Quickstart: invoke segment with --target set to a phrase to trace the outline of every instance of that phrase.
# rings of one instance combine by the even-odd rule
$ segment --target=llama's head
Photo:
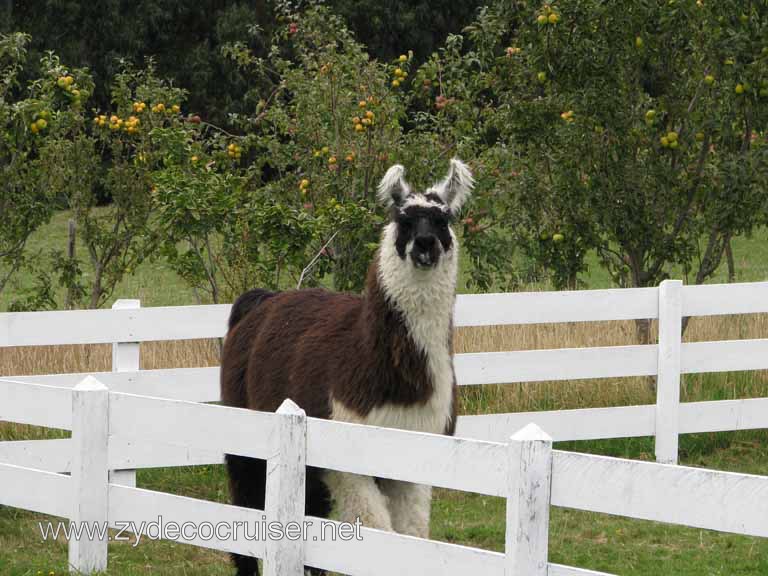
[[[456,238],[450,227],[452,219],[457,216],[463,204],[469,195],[473,185],[472,175],[468,167],[458,159],[452,159],[447,176],[442,181],[423,191],[414,191],[404,179],[405,169],[400,165],[391,166],[378,185],[379,200],[391,209],[391,221],[386,230],[383,241],[394,246],[383,246],[383,250],[392,252],[392,248],[403,265],[426,271],[438,267],[447,255],[455,255]]]

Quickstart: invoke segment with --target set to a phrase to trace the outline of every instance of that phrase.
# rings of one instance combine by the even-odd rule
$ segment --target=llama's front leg
[[[423,538],[429,538],[431,499],[431,486],[393,480],[383,479],[378,482],[388,502],[393,528],[396,532]]]
[[[336,511],[335,516],[342,522],[354,523],[358,517],[363,527],[392,531],[392,522],[386,499],[379,488],[374,478],[356,474],[327,471],[326,476],[326,483],[335,502]]]

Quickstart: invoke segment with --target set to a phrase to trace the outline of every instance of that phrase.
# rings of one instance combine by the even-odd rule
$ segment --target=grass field
[[[553,508],[550,533],[550,561],[628,575],[666,575],[768,576],[768,540],[738,536]],[[482,413],[652,403],[653,397],[647,378],[620,379],[473,387],[461,391],[462,413]],[[457,331],[455,347],[460,352],[634,344],[634,324],[629,322],[598,323],[464,329]],[[432,534],[437,539],[495,550],[504,549],[504,500],[439,490],[434,499]],[[215,575],[232,574],[225,555],[202,549],[143,539],[139,546],[123,543],[110,543],[110,575]],[[66,542],[41,543],[37,524],[41,516],[0,506],[0,575],[26,576],[66,573]],[[710,468],[768,475],[768,432],[767,431],[689,435],[681,438],[681,463]],[[69,346],[59,347],[0,349],[0,375],[110,370],[109,346]],[[191,468],[140,470],[137,483],[142,487],[223,502],[227,501],[226,476],[220,465]],[[159,261],[146,263],[119,287],[115,297],[140,297],[144,306],[195,303],[193,294]],[[768,372],[707,375],[687,375],[682,384],[682,401],[768,396]],[[217,347],[210,341],[142,344],[142,368],[152,368],[217,365]],[[685,336],[688,341],[767,337],[768,315],[748,316],[693,319]],[[751,239],[738,239],[734,246],[740,281],[764,280],[768,275],[768,244],[764,230]],[[652,438],[561,443],[556,448],[643,459],[653,459]],[[62,214],[32,242],[37,249],[63,245],[66,219]],[[31,427],[0,424],[0,439],[42,438],[60,434]],[[591,288],[606,287],[607,278],[594,263],[586,280]],[[0,299],[0,311],[14,294],[9,292]]]

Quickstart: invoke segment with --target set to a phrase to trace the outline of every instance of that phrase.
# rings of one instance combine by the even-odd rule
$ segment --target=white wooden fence
[[[655,435],[659,462],[676,463],[678,434],[768,427],[768,398],[688,403],[679,403],[679,374],[768,369],[768,339],[680,343],[680,317],[768,312],[768,283],[691,286],[668,280],[659,288],[459,296],[455,313],[455,326],[659,319],[659,345],[461,354],[454,359],[459,383],[465,385],[631,376],[658,376],[656,405],[460,417],[456,434],[469,440],[313,420],[297,413],[263,414],[200,403],[218,400],[218,368],[139,370],[137,343],[146,341],[223,337],[230,306],[139,308],[137,301],[120,301],[112,310],[0,314],[0,346],[113,343],[113,372],[96,374],[99,384],[91,381],[74,390],[85,374],[17,377],[0,382],[0,420],[73,430],[72,439],[0,443],[0,503],[69,518],[118,521],[164,518],[183,521],[261,519],[260,512],[135,489],[134,468],[221,463],[223,452],[276,459],[291,451],[308,465],[507,497],[507,551],[505,555],[364,529],[362,541],[293,543],[282,555],[294,561],[279,569],[270,547],[287,543],[194,540],[192,544],[266,557],[272,574],[291,574],[302,563],[347,573],[458,574],[468,570],[485,574],[546,574],[547,506],[555,505],[758,536],[768,536],[768,478],[553,451],[551,441]],[[284,521],[297,513],[297,506],[285,510],[276,503],[298,498],[299,474],[282,473],[297,482],[270,483],[266,514]],[[73,567],[87,571],[106,562],[104,544],[78,543],[69,548]],[[596,574],[549,564],[549,575]],[[509,437],[533,421],[552,438],[533,428]],[[307,442],[286,443],[285,438],[302,438],[302,429]],[[359,459],[359,454],[376,454],[375,459]],[[91,434],[82,434],[87,421]]]
[[[596,290],[585,291],[462,295],[457,298],[454,325],[471,326],[651,319],[659,319],[660,344],[459,354],[454,358],[458,384],[474,385],[636,376],[658,376],[656,405],[463,416],[458,420],[458,436],[501,442],[531,421],[536,423],[557,441],[646,436],[655,436],[657,462],[676,463],[678,434],[768,428],[768,398],[681,403],[679,391],[680,374],[768,369],[768,339],[680,343],[680,317],[768,312],[768,282],[718,285],[685,286],[672,279],[655,288]],[[138,370],[138,342],[224,337],[230,305],[142,308],[134,301],[118,301],[112,310],[0,314],[0,347],[45,345],[113,343],[113,372],[95,374],[110,390],[208,403],[219,399],[218,367],[150,370]],[[171,450],[166,455],[148,451],[136,460],[133,467],[211,463],[211,453]],[[51,471],[67,471],[58,444],[3,446],[34,462],[51,462]],[[14,377],[18,380],[63,387],[74,387],[86,374],[59,374],[53,375]],[[131,484],[133,479],[129,471],[115,478],[117,482]]]
[[[768,538],[768,478],[552,450],[552,439],[532,423],[503,443],[449,437],[306,418],[303,412],[288,400],[277,413],[263,413],[214,405],[112,392],[91,376],[72,389],[5,380],[0,381],[0,400],[4,419],[73,430],[69,448],[71,476],[0,462],[0,505],[12,506],[82,522],[106,522],[115,527],[131,521],[136,526],[157,521],[183,523],[256,522],[311,522],[306,540],[257,540],[179,535],[174,541],[264,558],[267,576],[301,576],[304,564],[348,574],[382,575],[465,574],[532,576],[600,575],[595,571],[553,564],[547,561],[549,509],[552,505]],[[363,528],[359,540],[324,539],[320,518],[304,518],[305,465],[430,485],[507,498],[506,553],[499,553]],[[108,470],[128,463],[114,459],[131,454],[130,445],[168,445],[268,459],[270,470],[265,511],[242,508],[110,483]],[[72,540],[68,552],[72,569],[86,573],[107,568],[107,541]]]

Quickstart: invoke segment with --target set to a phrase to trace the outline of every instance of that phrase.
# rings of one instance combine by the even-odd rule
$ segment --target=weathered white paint
[[[140,342],[114,342],[112,345],[112,372],[116,373],[123,372],[136,372],[140,370]],[[128,486],[136,486],[136,471],[128,469],[118,470],[110,469],[109,476],[110,483],[122,484]],[[133,299],[120,299],[115,302],[112,307],[113,310],[135,310],[140,309],[140,301]]]
[[[439,435],[360,425],[307,418],[307,465],[368,476],[381,477],[496,496],[506,496],[506,445],[498,443],[473,441]],[[364,454],[376,455],[374,459],[360,456]]]
[[[110,392],[110,436],[140,443],[150,443],[161,440],[164,444],[254,457],[267,458],[275,449],[275,425],[279,417],[275,414],[228,407]]]
[[[768,477],[708,470],[679,466],[557,451],[553,451],[553,476],[551,501],[553,505],[694,527],[753,536],[768,537]]]
[[[746,430],[764,428],[768,428],[768,398],[754,398],[749,399],[684,403],[680,404],[680,433],[686,433]]]
[[[138,529],[144,526],[143,534],[154,537],[158,529],[153,527],[150,523],[158,524],[158,517],[162,516],[163,523],[167,528],[169,523],[174,522],[181,528],[186,521],[198,526],[207,521],[214,526],[219,522],[234,526],[238,523],[248,523],[249,534],[253,534],[255,523],[265,521],[265,513],[260,510],[244,508],[164,493],[112,484],[109,487],[109,511],[110,525],[116,528],[120,527],[116,522],[133,522]],[[185,536],[193,534],[187,530],[181,532],[175,542],[258,557],[264,557],[264,543],[260,540],[246,539],[244,528],[238,528],[235,537],[219,538],[215,531],[210,539],[197,536],[189,538]]]
[[[465,576],[469,574],[480,574],[484,576],[502,576],[504,568],[504,555],[495,552],[429,540],[362,527],[360,531],[361,539],[340,540],[321,539],[322,523],[330,521],[309,516],[307,520],[312,522],[306,547],[306,563],[311,566],[345,574],[357,574],[369,576],[422,576],[429,574],[444,576]]]
[[[655,375],[657,371],[657,345],[634,345],[590,348],[567,348],[561,349],[459,354],[454,357],[454,363],[458,384],[463,385],[494,384],[526,382]]]
[[[678,280],[664,280],[658,290],[659,302],[658,373],[656,389],[655,450],[657,461],[663,463],[677,463],[678,453],[680,387],[681,345],[681,327],[682,323],[681,306],[682,282]]]
[[[464,416],[458,418],[456,437],[502,443],[512,432],[532,422],[548,432],[554,441],[578,440],[621,437],[653,436],[655,426],[655,405],[636,406]],[[149,468],[198,465],[223,463],[223,451],[213,448],[199,448],[156,440],[133,440],[124,436],[112,436],[109,442],[109,468]],[[684,403],[679,404],[680,434],[768,428],[768,398]],[[70,441],[66,439],[0,442],[0,461],[53,472],[70,472]],[[317,458],[349,464],[345,468],[361,469],[361,465],[350,461],[343,456],[323,455],[323,443],[319,441],[311,447],[313,453],[321,453]],[[500,445],[483,446],[483,450],[496,451],[501,450]],[[492,488],[486,486],[480,493],[494,492]],[[407,475],[420,474],[423,479],[425,473],[409,471]],[[349,436],[354,439],[356,434],[349,432]],[[460,449],[456,456],[462,458]]]
[[[456,436],[494,442],[503,442],[515,431],[532,422],[544,430],[555,441],[599,439],[610,438],[649,436],[654,434],[655,410],[653,405],[601,408],[477,415],[459,417],[457,423]],[[764,419],[768,425],[768,413]]]
[[[9,506],[64,518],[68,518],[72,511],[72,480],[69,476],[38,470],[31,469],[10,464],[0,463],[0,505]]]
[[[92,375],[114,392],[124,392],[138,395],[198,402],[214,402],[220,400],[219,366],[213,367],[156,369],[114,372],[55,374],[27,376],[12,376],[13,380],[59,387],[72,388],[87,375]]]
[[[10,441],[0,442],[0,462],[7,463],[12,463],[17,466],[60,473],[71,472],[71,439],[54,439],[52,440]]]
[[[0,421],[5,421],[70,430],[72,425],[71,399],[73,390],[55,387],[18,382],[10,379],[0,379]]]
[[[548,566],[548,546],[550,493],[552,466],[552,439],[535,424],[529,424],[511,437],[508,449],[508,490],[506,507],[505,576],[547,576]]]
[[[276,451],[267,461],[267,469],[265,511],[269,522],[279,522],[281,526],[286,527],[291,523],[301,524],[304,518],[306,481],[306,414],[291,399],[286,399],[277,411],[279,417],[276,424]],[[266,542],[264,565],[265,576],[304,576],[304,541],[300,538],[295,540],[284,538],[282,539],[271,539]]]
[[[74,388],[72,396],[72,458],[71,475],[72,511],[70,517],[73,523],[104,524],[108,518],[108,437],[109,431],[108,412],[109,392],[105,386],[92,377],[87,377]],[[91,540],[84,537],[80,539],[71,539],[68,544],[68,559],[70,570],[79,574],[87,574],[107,570],[107,540]]]

